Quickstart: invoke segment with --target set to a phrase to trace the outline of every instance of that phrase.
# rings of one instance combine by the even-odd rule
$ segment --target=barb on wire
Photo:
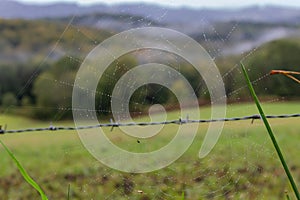
[[[54,131],[71,130],[75,130],[90,129],[104,127],[110,127],[113,129],[114,127],[127,126],[143,126],[164,125],[174,124],[181,125],[195,123],[203,123],[224,122],[235,121],[252,120],[252,124],[254,119],[261,119],[261,115],[249,115],[251,116],[237,117],[230,118],[210,119],[194,119],[196,120],[190,119],[189,119],[188,115],[187,118],[183,120],[184,119],[179,118],[178,120],[174,120],[158,122],[139,122],[121,123],[117,123],[112,121],[112,119],[110,123],[102,123],[94,125],[85,126],[71,127],[66,127],[60,126],[56,127],[52,125],[48,127],[44,128],[33,128],[14,130],[8,130],[4,129],[3,131],[1,124],[0,127],[0,134],[15,133],[31,132],[46,131]],[[266,117],[271,119],[284,118],[296,118],[300,117],[300,113],[298,114],[293,114],[271,115],[267,115]]]

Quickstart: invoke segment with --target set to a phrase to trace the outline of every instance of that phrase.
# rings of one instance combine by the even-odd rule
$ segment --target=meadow
[[[182,157],[166,168],[149,173],[141,174],[132,174],[120,172],[109,168],[92,157],[82,144],[76,131],[51,131],[0,135],[0,139],[9,147],[35,181],[42,187],[49,199],[67,199],[68,186],[70,185],[70,199],[182,199],[183,192],[186,199],[285,199],[286,192],[293,198],[293,192],[263,124],[260,120],[248,121],[226,122],[221,137],[211,153],[203,159],[198,159],[198,153],[209,124],[200,124],[197,135],[192,145]],[[300,139],[299,131],[300,127],[299,118],[291,118],[287,119],[273,119],[269,120],[284,155],[298,186],[300,185],[300,161],[298,157],[300,150],[298,143]],[[27,184],[23,179],[14,163],[1,146],[0,149],[1,164],[0,169],[0,199],[40,199],[38,193]],[[179,125],[167,125],[158,136],[150,139],[143,139],[139,140],[123,135],[117,127],[111,132],[109,128],[105,128],[105,132],[115,144],[131,151],[142,152],[156,149],[167,144],[177,131]],[[47,127],[51,124],[44,122],[7,114],[1,114],[0,119],[2,125],[7,124],[7,129],[14,129],[34,127]],[[266,114],[270,115],[300,113],[300,102],[270,102],[262,104]],[[258,113],[253,103],[227,105],[227,117],[232,117],[250,115]],[[201,118],[208,119],[210,111],[208,107],[200,108]],[[74,126],[71,121],[53,122],[53,125]],[[168,119],[178,119],[178,111],[168,113]],[[198,126],[198,124],[189,125],[184,126]],[[123,163],[128,166],[131,163]]]

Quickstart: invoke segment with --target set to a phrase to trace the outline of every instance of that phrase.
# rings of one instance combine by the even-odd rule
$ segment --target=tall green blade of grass
[[[67,200],[70,200],[70,185],[69,183],[68,187]]]
[[[47,196],[45,194],[38,184],[32,179],[26,171],[21,164],[16,158],[13,154],[4,143],[0,140],[0,142],[1,144],[18,167],[19,171],[22,175],[26,181],[28,183],[39,192],[40,195],[42,200],[48,200]]]
[[[274,146],[282,164],[288,178],[295,194],[298,200],[300,200],[300,197],[299,192],[295,183],[293,177],[290,172],[282,153],[280,148],[277,142],[270,125],[267,119],[261,106],[258,98],[251,83],[250,79],[243,64],[241,62],[241,67],[244,75],[246,79],[251,95],[253,98],[255,102],[260,114],[263,121],[271,139]]]
[[[286,195],[286,199],[289,200],[290,200],[290,198],[287,192]]]

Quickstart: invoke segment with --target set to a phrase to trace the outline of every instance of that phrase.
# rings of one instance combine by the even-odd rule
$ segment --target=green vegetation
[[[287,179],[274,152],[261,120],[256,120],[252,123],[248,121],[226,123],[220,139],[213,151],[204,159],[198,160],[197,155],[209,124],[200,124],[196,138],[190,149],[172,165],[164,169],[146,174],[125,174],[111,169],[101,164],[92,157],[82,145],[75,131],[67,131],[0,135],[5,145],[0,150],[1,161],[0,170],[0,197],[4,199],[37,199],[40,195],[23,181],[23,177],[45,198],[44,193],[34,181],[40,183],[49,199],[102,199],[106,197],[114,199],[282,199],[289,196],[291,189]],[[60,125],[75,126],[71,121],[63,121],[71,118],[71,102],[73,83],[78,68],[88,52],[111,34],[107,31],[64,24],[70,22],[71,18],[65,18],[58,22],[47,20],[34,21],[18,20],[0,20],[0,105],[5,114],[0,115],[0,125],[8,125],[8,129],[39,127],[48,127],[49,123],[33,119],[50,120]],[[299,86],[288,79],[277,76],[267,76],[270,71],[276,69],[299,71],[300,56],[300,46],[299,37],[269,42],[242,60],[249,68],[248,73],[254,81],[253,85],[258,94],[264,98],[284,97],[289,100],[296,100],[300,98]],[[117,80],[135,65],[158,60],[142,56],[144,52],[134,52],[133,55],[126,55],[116,60],[105,72],[99,83],[96,98],[96,108],[101,119],[106,120],[110,117],[110,95]],[[300,159],[295,159],[299,154],[299,119],[274,119],[270,120],[287,163],[296,182],[293,186],[300,183]],[[136,139],[123,134],[118,128],[103,128],[111,141],[127,151],[146,152],[160,148],[170,141],[178,129],[178,125],[167,125],[158,136],[147,139]],[[176,109],[176,99],[170,91],[155,84],[151,84],[138,89],[133,95],[134,102],[143,102],[139,105],[130,102],[131,112],[138,113],[145,110],[149,105],[159,103],[167,105],[169,119],[178,119],[179,113]],[[240,63],[241,55],[216,59],[217,64],[223,76],[229,101],[249,100],[248,91],[240,88],[245,86],[241,70],[233,65]],[[195,69],[181,58],[168,55],[160,63],[171,66],[181,72],[190,82],[200,101],[208,102],[209,97],[205,90],[203,81]],[[244,40],[251,40],[260,32],[271,28],[262,24],[251,24],[243,23],[239,25],[243,31],[236,31],[228,43],[240,37]],[[295,113],[300,110],[300,103],[291,101],[287,103],[272,103],[263,105],[267,114]],[[228,117],[242,116],[255,114],[255,106],[251,104],[236,104],[228,106]],[[227,37],[230,31],[218,24],[217,30],[203,38],[202,34],[194,38],[206,43]],[[201,108],[201,118],[209,118],[210,110],[206,108]],[[130,17],[126,15],[120,16],[111,15],[110,17],[121,17],[126,24]],[[75,18],[74,24],[80,24],[86,16]],[[183,89],[180,82],[174,81],[174,88]],[[145,121],[150,119],[140,116],[139,120]],[[146,24],[152,21],[142,19]],[[109,17],[107,15],[99,16],[94,17]],[[141,21],[137,16],[136,21]]]
[[[17,104],[17,100],[14,94],[9,92],[8,92],[4,94],[2,98],[2,105],[6,107],[11,106],[16,106]]]
[[[76,73],[79,68],[80,63],[78,61],[71,58],[63,58],[55,63],[46,71],[42,73],[38,77],[35,81],[33,87],[33,92],[37,106],[45,109],[38,109],[33,111],[32,116],[42,119],[48,118],[56,114],[58,108],[71,108],[72,99],[72,86],[74,82]],[[66,112],[64,117],[70,117],[72,113]]]
[[[0,143],[4,148],[9,155],[10,157],[15,163],[18,168],[18,169],[24,178],[26,182],[30,184],[32,187],[38,191],[42,199],[43,200],[48,200],[48,199],[41,188],[40,187],[30,176],[26,171],[21,164],[10,150],[6,147],[4,143],[0,140]]]
[[[76,27],[70,26],[66,28],[66,24],[43,21],[9,20],[0,19],[0,78],[0,101],[3,107],[7,107],[6,99],[3,105],[3,100],[4,96],[8,96],[10,101],[12,93],[17,101],[17,104],[14,99],[9,106],[22,105],[23,103],[36,104],[36,98],[33,92],[33,84],[34,82],[40,74],[46,71],[58,62],[64,57],[66,51],[70,59],[73,57],[80,63],[87,53],[103,40],[112,34],[103,30],[99,30],[83,27]],[[66,68],[63,68],[59,73],[64,73]]]
[[[75,131],[28,133],[8,135],[1,135],[1,139],[12,151],[33,178],[41,185],[49,199],[66,199],[66,191],[71,183],[70,199],[101,199],[105,197],[113,199],[181,199],[183,191],[187,200],[192,199],[282,199],[286,197],[285,191],[291,194],[291,188],[264,127],[263,123],[259,120],[255,120],[253,124],[249,121],[226,123],[220,139],[211,153],[205,158],[200,160],[197,155],[209,124],[200,124],[198,133],[190,149],[178,160],[167,168],[147,174],[126,174],[111,169],[103,165],[93,158],[82,145]],[[269,119],[273,129],[277,134],[277,139],[280,146],[297,184],[300,184],[300,162],[297,158],[300,149],[298,143],[300,139],[299,131],[300,127],[298,118],[290,119]],[[39,199],[38,194],[24,182],[17,169],[6,152],[0,151],[1,162],[0,169],[0,196],[5,199]],[[116,127],[111,133],[109,128],[105,129],[106,134],[120,147],[131,151],[149,151],[164,145],[175,135],[178,125],[167,125],[161,134],[149,139],[141,139],[139,144],[136,139],[125,135]],[[31,127],[46,127],[50,124],[20,117],[7,115],[0,117],[1,122],[8,125],[8,129],[13,129]],[[300,110],[299,102],[291,103],[277,103],[263,104],[266,114],[294,113]],[[255,104],[236,104],[228,106],[228,117],[256,114]],[[209,118],[209,108],[201,108],[201,118]],[[178,112],[169,112],[169,119],[178,119]],[[60,124],[72,126],[72,122],[56,122]]]
[[[113,14],[109,13],[94,13],[90,14],[87,14],[78,16],[73,20],[74,24],[79,25],[83,25],[87,26],[88,25],[93,26],[96,22],[102,20],[100,19],[112,20],[116,20],[119,22],[126,24],[131,24],[135,25],[136,24],[140,24],[141,26],[144,24],[148,24],[154,26],[162,26],[158,22],[142,16],[132,15],[124,13]],[[65,17],[63,18],[59,18],[52,19],[50,18],[46,20],[53,21],[60,21],[66,23],[67,23],[73,18],[71,17]],[[89,25],[89,21],[91,22]]]
[[[275,137],[271,127],[265,115],[258,98],[251,83],[251,81],[249,77],[243,64],[241,64],[242,70],[244,75],[246,79],[247,84],[251,94],[255,102],[261,117],[264,123],[270,137],[278,155],[283,167],[290,182],[294,191],[295,195],[296,196],[298,200],[300,200],[300,195],[294,180],[293,176],[292,176],[284,158],[279,145]]]
[[[47,20],[42,21],[8,20],[0,19],[0,95],[0,105],[3,110],[41,119],[57,118],[70,118],[71,96],[74,79],[77,71],[83,59],[89,51],[112,34],[106,31],[82,27],[67,26],[63,23],[72,20],[67,18],[58,23]],[[300,63],[300,58],[297,54],[300,50],[300,43],[297,38],[271,42],[261,47],[243,61],[249,68],[249,74],[255,81],[263,76],[263,81],[254,83],[255,89],[259,95],[266,97],[284,97],[288,99],[298,99],[300,94],[296,92],[298,85],[290,84],[291,80],[275,76],[269,77],[265,75],[274,69],[281,69],[297,71]],[[97,92],[97,109],[100,115],[110,115],[110,95],[116,80],[133,66],[143,63],[142,55],[135,51],[135,55],[125,56],[115,61],[106,72],[106,76],[101,79]],[[245,90],[240,91],[242,79],[241,72],[232,67],[241,60],[241,56],[233,56],[215,60],[224,78],[227,96],[230,100],[237,101],[246,96]],[[136,113],[142,111],[150,104],[161,103],[172,109],[176,108],[176,98],[168,89],[152,84],[139,89],[133,96],[136,102],[143,102],[143,105],[131,106]],[[200,102],[208,102],[209,94],[204,92],[206,88],[200,75],[184,60],[173,55],[165,55],[171,59],[146,61],[154,61],[171,66],[182,73],[189,81],[195,90]],[[242,29],[254,34],[257,28],[264,25],[251,24],[241,24]],[[178,89],[183,87],[178,81],[174,86]],[[76,23],[80,23],[81,17],[74,19]],[[29,112],[29,108],[36,108]]]
[[[85,27],[74,27],[71,25],[67,26],[63,23],[58,23],[39,20],[35,21],[19,20],[10,20],[0,19],[0,42],[1,46],[0,53],[1,64],[12,64],[21,63],[36,64],[42,62],[45,56],[49,54],[47,58],[47,62],[59,59],[62,55],[62,52],[68,52],[68,54],[73,56],[82,57],[92,49],[95,45],[112,35],[108,32],[103,30],[98,30]],[[55,49],[53,47],[57,45]],[[50,51],[53,49],[53,52]]]
[[[300,44],[299,39],[288,39],[284,40],[280,40],[271,42],[259,48],[249,59],[245,60],[245,65],[249,66],[250,69],[249,74],[253,80],[255,80],[273,70],[279,69],[295,71],[299,71],[300,67],[300,59],[299,55],[300,49]],[[292,97],[299,96],[300,94],[296,92],[299,88],[299,84],[294,84],[292,80],[283,78],[279,76],[274,76],[268,77],[263,81],[263,84],[260,83],[254,84],[255,88],[258,94],[273,95],[284,97]]]
[[[294,71],[299,71],[300,56],[299,58],[298,54],[300,51],[300,45],[299,38],[291,38],[289,39],[285,39],[273,41],[261,46],[256,50],[250,53],[247,57],[237,56],[225,57],[217,60],[217,64],[220,68],[221,72],[225,74],[224,81],[226,88],[226,92],[230,100],[243,100],[243,97],[247,96],[247,90],[240,91],[241,85],[244,80],[241,70],[238,66],[241,59],[247,67],[249,76],[251,76],[256,93],[262,98],[275,97],[283,97],[286,99],[298,99],[300,94],[299,92],[294,92],[300,89],[298,85],[293,83],[293,80],[284,78],[280,76],[269,76],[270,71],[278,69]]]

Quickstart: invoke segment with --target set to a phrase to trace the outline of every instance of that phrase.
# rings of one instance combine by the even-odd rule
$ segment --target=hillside
[[[6,106],[11,106],[25,104],[35,104],[35,98],[32,92],[33,83],[40,73],[46,70],[56,62],[64,57],[71,58],[75,58],[78,64],[86,55],[90,51],[103,40],[112,34],[107,31],[77,26],[67,25],[63,23],[44,21],[40,20],[36,21],[20,20],[8,20],[0,19],[0,78],[0,102]]]
[[[226,86],[226,90],[229,98],[238,100],[244,96],[248,95],[243,93],[248,91],[246,90],[240,91],[240,89],[245,83],[244,77],[241,74],[239,66],[240,61],[242,61],[248,70],[249,75],[254,85],[256,92],[261,96],[275,96],[287,99],[299,98],[300,95],[299,90],[299,84],[287,77],[282,75],[277,75],[269,76],[270,70],[275,70],[300,71],[300,59],[299,55],[300,49],[300,40],[299,36],[294,38],[282,39],[269,42],[259,47],[255,50],[250,52],[245,52],[243,55],[219,58],[216,62],[223,74],[224,81]],[[296,75],[299,80],[300,77]]]
[[[123,20],[125,24],[132,19],[143,19],[138,23],[153,23],[142,18],[126,15],[121,19],[113,15],[98,14],[86,15],[73,18],[69,18],[34,20],[0,20],[0,42],[1,46],[0,53],[0,101],[3,107],[32,105],[34,106],[54,108],[60,107],[68,109],[71,105],[71,97],[72,85],[77,70],[85,56],[99,43],[113,34],[93,25],[100,18],[108,18],[118,20]],[[227,93],[229,98],[239,98],[245,95],[238,92],[243,80],[238,69],[233,67],[242,59],[250,71],[250,76],[254,80],[264,77],[263,81],[256,83],[257,92],[261,95],[270,96],[299,97],[299,93],[295,92],[299,88],[290,79],[281,76],[265,76],[271,69],[282,69],[299,71],[299,61],[300,43],[296,33],[299,27],[294,25],[254,23],[246,22],[239,24],[239,28],[228,37],[228,28],[236,22],[217,23],[215,30],[192,36],[206,47],[212,57],[216,57],[216,61],[222,74],[226,74],[230,71],[224,78]],[[159,59],[159,55],[156,61],[168,64],[180,65],[183,73],[192,82],[192,86],[196,88],[201,80],[190,67],[180,59],[170,60]],[[245,41],[258,46],[262,43],[266,43],[253,52],[245,59],[246,52],[231,56],[227,56],[224,50],[232,48],[237,45],[242,45]],[[152,55],[149,51],[149,55],[141,53],[138,57],[125,59],[124,62],[118,62],[112,69],[118,76],[124,73],[128,68],[121,66],[134,66],[140,62],[144,62],[143,58]],[[280,26],[290,30],[296,38],[277,40],[276,31]],[[105,90],[105,94],[112,90],[113,83],[111,76],[107,76],[107,80],[102,80],[110,85],[103,85],[98,91]],[[174,100],[172,96],[162,89],[163,95],[157,92],[157,95],[164,96],[163,103],[169,103]],[[196,92],[199,98],[208,98],[202,93],[204,88],[199,88]],[[101,99],[105,108],[109,105],[110,99]],[[48,118],[44,108],[38,116]],[[63,95],[59,98],[54,95],[63,91]],[[150,91],[158,91],[154,86]],[[270,30],[275,30],[273,37]],[[141,99],[145,96],[136,95]],[[263,35],[270,35],[264,39]],[[150,98],[152,94],[146,94]],[[53,115],[53,109],[49,115]],[[252,49],[252,45],[247,48]],[[99,109],[104,109],[99,105]],[[115,76],[114,81],[118,79]]]
[[[200,8],[178,7],[165,7],[154,4],[133,3],[131,4],[95,4],[88,6],[83,6],[79,4],[65,3],[39,4],[26,4],[15,1],[3,0],[0,3],[0,17],[8,19],[19,19],[17,18],[45,20],[52,22],[58,22],[69,23],[72,18],[72,25],[89,27],[93,29],[108,30],[114,32],[118,32],[129,29],[150,26],[156,26],[170,28],[185,33],[194,38],[207,48],[214,58],[222,55],[234,55],[246,52],[267,42],[278,39],[291,37],[300,36],[300,8],[268,6],[258,6],[230,9],[212,9]],[[23,58],[25,56],[21,53],[19,57]]]
[[[261,7],[257,6],[248,7],[236,9],[214,9],[200,8],[178,7],[165,7],[154,4],[133,3],[131,4],[114,4],[110,5],[104,4],[95,4],[88,6],[84,6],[72,3],[57,3],[42,5],[44,4],[26,4],[11,0],[0,0],[0,17],[9,18],[16,18],[37,19],[49,17],[53,18],[62,17],[66,17],[72,15],[83,15],[97,12],[115,14],[126,14],[143,16],[143,17],[163,23],[174,24],[186,24],[192,20],[197,19],[198,23],[201,21],[217,22],[240,21],[245,21],[269,23],[279,23],[299,24],[300,13],[299,8],[268,6]]]
[[[81,15],[74,17],[72,24],[73,23],[74,25],[85,26],[100,29],[110,30],[114,31],[119,32],[130,29],[151,26],[157,26],[162,27],[167,25],[156,21],[139,15],[123,14],[113,14],[101,12],[96,12],[98,13],[94,13]],[[69,17],[55,18],[47,18],[47,20],[54,21],[58,21],[66,23],[70,22],[70,21],[73,17],[71,16],[67,16]]]
[[[111,35],[109,31],[91,29],[93,28],[68,26],[63,23],[58,23],[40,20],[36,21],[18,20],[10,20],[0,19],[0,42],[1,46],[0,51],[0,64],[19,63],[23,63],[32,62],[37,63],[42,61],[47,55],[47,62],[57,60],[66,54],[82,57],[100,42]]]
[[[196,20],[192,20],[183,25],[179,25],[164,23],[136,15],[121,14],[95,13],[90,14],[80,15],[75,17],[49,18],[46,20],[68,23],[73,18],[72,24],[79,26],[85,26],[100,29],[104,29],[119,32],[133,28],[138,28],[151,26],[169,28],[185,33],[196,40],[208,50],[213,58],[225,55],[237,55],[250,50],[272,40],[296,36],[300,36],[300,26],[298,25],[277,22],[277,23],[254,22],[248,21],[209,22],[203,23]],[[193,26],[193,29],[188,28]]]

